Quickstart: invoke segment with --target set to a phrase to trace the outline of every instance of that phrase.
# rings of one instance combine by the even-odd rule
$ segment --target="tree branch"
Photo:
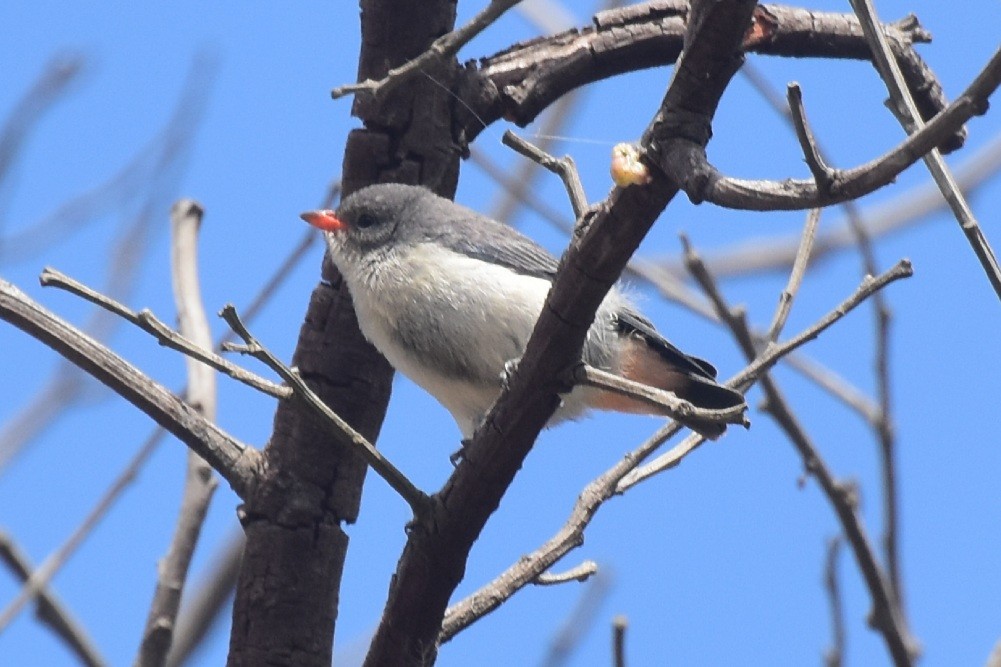
[[[921,131],[923,122],[916,103],[907,90],[903,75],[892,56],[888,42],[879,25],[875,10],[870,0],[849,0],[861,22],[867,40],[871,45],[877,67],[890,92],[891,103],[890,107],[907,132],[913,136]],[[1001,299],[1001,267],[981,228],[947,165],[938,150],[931,150],[922,157],[933,178],[944,196],[999,299]],[[1001,48],[996,53],[993,61],[1001,61]],[[986,111],[986,98],[982,103]],[[1001,73],[995,76],[1001,80]]]
[[[434,498],[441,505],[434,524],[413,524],[393,582],[384,615],[366,659],[366,665],[408,664],[432,660],[447,602],[462,576],[470,548],[527,455],[537,435],[560,402],[555,378],[578,361],[584,337],[600,302],[655,219],[676,191],[660,177],[648,185],[615,190],[581,231],[581,239],[568,250],[521,362],[470,444],[453,475]],[[712,4],[703,20],[692,26],[686,55],[668,89],[663,104],[644,137],[644,145],[671,138],[671,123],[684,104],[708,123],[726,85],[741,62],[739,46],[754,7],[753,1]]]
[[[658,163],[671,179],[678,183],[694,203],[708,201],[723,207],[745,210],[794,210],[824,206],[858,198],[890,183],[904,170],[937,146],[969,119],[986,111],[988,99],[1001,83],[1001,51],[998,51],[962,95],[924,126],[887,153],[867,163],[851,169],[833,171],[833,179],[826,191],[821,190],[814,180],[755,181],[726,177],[708,162],[704,149],[699,144],[678,142],[668,151],[659,156]]]
[[[37,589],[37,601],[36,616],[56,634],[64,642],[83,664],[89,667],[103,667],[109,663],[102,657],[85,630],[56,596],[53,592],[41,586]],[[33,568],[29,559],[6,532],[0,530],[0,558],[23,584],[29,582],[33,576]]]
[[[838,517],[873,600],[873,611],[870,618],[871,625],[881,634],[897,667],[911,665],[917,652],[917,645],[911,636],[902,610],[899,606],[892,587],[879,563],[858,510],[857,501],[848,486],[837,480],[792,411],[775,382],[767,375],[760,379],[767,398],[767,410],[785,432],[801,456],[806,471],[816,478]],[[685,259],[696,279],[713,301],[722,319],[728,324],[749,361],[756,358],[752,335],[742,312],[737,313],[725,303],[715,281],[696,254],[688,252]],[[910,263],[901,262],[883,276],[894,273],[911,275]],[[866,276],[863,286],[874,281],[870,276]]]
[[[302,402],[320,418],[325,430],[342,445],[347,447],[361,458],[407,502],[416,518],[426,518],[429,511],[429,498],[364,437],[335,412],[309,387],[295,370],[287,367],[255,338],[240,319],[234,307],[229,304],[222,309],[221,316],[245,342],[245,345],[225,344],[223,348],[249,355],[261,361],[283,378],[293,389],[293,396]]]
[[[902,260],[889,270],[876,277],[866,276],[857,290],[844,301],[812,326],[785,342],[768,344],[758,355],[750,354],[754,361],[742,371],[727,381],[727,386],[744,391],[755,382],[762,371],[770,368],[790,352],[813,339],[864,301],[890,283],[913,275],[909,261]],[[653,474],[675,466],[687,452],[702,443],[700,438],[691,437],[686,439],[699,442],[684,443],[631,473],[623,479],[616,491],[620,493]],[[727,308],[727,314],[735,319],[735,326],[740,329],[739,323],[744,321],[742,311],[733,312]]]
[[[173,640],[175,625],[190,564],[211,499],[217,485],[210,466],[190,449],[187,456],[186,475],[179,513],[174,533],[166,555],[159,563],[157,582],[135,664],[144,667],[164,666]],[[210,350],[212,338],[201,295],[197,261],[197,240],[204,209],[192,200],[179,200],[171,209],[172,252],[171,261],[174,294],[181,334],[203,350]],[[216,376],[211,368],[190,357],[186,357],[188,380],[186,401],[210,422],[215,422],[217,409]]]
[[[0,317],[53,349],[109,387],[137,407],[203,457],[231,486],[240,497],[245,497],[255,484],[260,464],[260,452],[239,442],[202,417],[191,407],[176,397],[164,387],[150,379],[129,363],[71,325],[43,308],[11,283],[0,279]]]
[[[832,631],[832,643],[824,655],[824,662],[826,667],[842,667],[845,650],[846,636],[844,622],[843,604],[837,572],[838,559],[842,542],[840,537],[833,537],[828,541],[824,569],[824,582],[830,606]]]
[[[160,345],[181,352],[191,358],[209,366],[250,387],[277,398],[288,398],[292,393],[290,389],[265,379],[233,363],[181,334],[173,330],[148,309],[136,312],[113,299],[92,289],[57,270],[46,267],[40,276],[40,281],[43,286],[53,286],[64,290],[83,298],[128,321],[147,333],[155,337]]]
[[[331,98],[336,99],[350,94],[367,93],[374,96],[385,95],[416,73],[422,72],[436,61],[441,62],[453,57],[457,52],[520,0],[491,0],[487,6],[468,23],[460,29],[450,32],[435,40],[428,49],[419,56],[396,68],[390,69],[381,80],[366,79],[363,81],[338,87],[331,91]]]
[[[107,514],[111,507],[127,487],[135,478],[138,472],[155,450],[159,442],[161,430],[150,436],[117,477],[82,522],[62,545],[49,555],[43,562],[25,581],[19,594],[0,615],[0,633],[17,615],[27,603],[42,593],[54,577],[98,524]]]
[[[657,0],[596,13],[591,25],[517,44],[501,52],[468,64],[461,72],[455,92],[461,102],[456,111],[466,141],[471,141],[477,134],[501,117],[524,127],[566,92],[603,79],[637,70],[673,64],[681,53],[690,4],[682,0]],[[872,56],[857,19],[851,14],[828,13],[777,5],[760,5],[756,11],[756,27],[742,47],[750,52],[789,57],[868,59]],[[924,118],[931,118],[945,106],[944,94],[933,74],[912,48],[913,43],[930,41],[930,37],[912,17],[886,26],[898,61],[907,73],[909,88],[921,101]],[[961,146],[965,135],[961,132],[949,138],[943,148],[950,151]]]
[[[681,430],[680,424],[671,421],[604,473],[587,485],[579,495],[568,519],[560,530],[543,545],[517,562],[487,585],[448,609],[440,637],[443,644],[479,618],[496,609],[519,590],[533,581],[571,551],[583,544],[583,533],[603,504],[614,495],[618,495],[654,475],[677,466],[683,459],[706,440],[697,434],[692,434],[673,448],[645,465],[642,464],[668,439]],[[771,345],[746,368],[725,383],[731,388],[746,390],[753,382],[781,359],[831,326],[870,296],[892,282],[910,275],[909,265],[902,263],[874,279],[866,279],[852,295],[815,324],[784,343]]]

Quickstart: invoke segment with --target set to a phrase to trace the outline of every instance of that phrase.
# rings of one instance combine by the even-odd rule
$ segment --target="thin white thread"
[[[611,147],[616,145],[621,142],[605,140],[575,137],[562,135],[552,135],[537,133],[533,133],[526,136],[537,139],[542,139],[607,146]],[[447,87],[425,71],[420,70],[422,74],[434,84],[457,101],[472,114],[481,125],[484,130],[488,129],[488,124],[463,100]]]

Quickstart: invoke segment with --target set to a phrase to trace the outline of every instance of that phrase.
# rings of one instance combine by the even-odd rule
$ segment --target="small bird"
[[[514,229],[415,185],[380,184],[366,187],[345,198],[338,209],[304,212],[301,218],[326,232],[329,251],[351,294],[361,332],[396,369],[434,396],[453,416],[465,440],[471,437],[500,392],[507,362],[521,358],[559,266],[556,257]],[[706,361],[686,355],[667,341],[616,286],[605,297],[587,334],[581,360],[592,366],[675,394],[701,408],[722,409],[745,404],[741,394],[715,382],[716,369]],[[565,397],[549,424],[582,416],[589,408],[658,415],[654,405],[597,388],[578,386]],[[726,427],[710,424],[699,431],[716,438]]]

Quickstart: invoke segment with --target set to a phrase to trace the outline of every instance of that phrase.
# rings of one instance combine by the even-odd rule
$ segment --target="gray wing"
[[[455,215],[448,223],[449,232],[441,237],[440,242],[457,252],[485,261],[503,266],[523,275],[553,280],[558,268],[558,260],[549,252],[515,229],[462,207],[463,215]],[[616,314],[618,327],[623,333],[639,335],[659,354],[667,361],[698,376],[714,380],[717,375],[716,369],[707,361],[685,354],[659,334],[652,323],[634,311],[624,310]]]
[[[503,266],[519,274],[546,279],[552,281],[558,268],[558,260],[545,249],[513,228],[463,208],[465,214],[448,221],[448,233],[443,235],[438,241],[455,251],[480,260]]]
[[[640,315],[630,310],[624,310],[617,313],[617,323],[620,330],[627,334],[636,334],[640,336],[669,363],[692,372],[699,376],[715,380],[718,371],[707,361],[687,355],[670,343],[654,328],[653,324]]]

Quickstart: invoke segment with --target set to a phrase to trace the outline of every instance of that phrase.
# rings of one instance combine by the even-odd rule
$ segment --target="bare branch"
[[[870,622],[882,635],[895,664],[899,667],[912,664],[918,647],[911,636],[902,610],[899,606],[891,585],[878,562],[859,513],[854,495],[848,487],[834,477],[777,386],[769,376],[761,376],[761,383],[767,398],[767,410],[786,433],[801,456],[806,471],[817,479],[840,521],[873,600],[873,609]],[[721,317],[730,327],[748,360],[754,359],[753,366],[758,363],[751,333],[742,312],[737,314],[724,301],[713,278],[696,254],[688,252],[685,257],[694,275],[716,306]],[[896,273],[898,277],[911,274],[910,264],[903,260],[880,278]],[[875,281],[867,275],[863,281],[863,287]]]
[[[40,281],[43,286],[52,286],[65,290],[89,301],[123,318],[156,338],[161,345],[182,352],[190,358],[208,365],[240,382],[271,396],[282,399],[291,396],[290,389],[260,377],[201,346],[179,333],[174,331],[147,309],[137,312],[52,268],[45,268],[40,277]]]
[[[4,630],[9,624],[30,601],[42,593],[57,573],[105,515],[123,491],[135,478],[141,468],[159,443],[159,432],[147,440],[122,472],[115,480],[81,524],[59,548],[47,557],[39,567],[26,579],[22,588],[18,595],[0,615],[0,633]]]
[[[421,72],[435,62],[454,56],[459,49],[474,38],[520,0],[491,0],[489,4],[466,25],[435,40],[423,54],[399,67],[390,70],[383,79],[376,81],[369,79],[358,83],[345,85],[331,90],[331,98],[337,99],[346,95],[364,92],[377,96],[384,95],[416,73]]]
[[[573,383],[599,388],[646,402],[663,411],[665,415],[696,431],[708,439],[717,439],[723,432],[727,423],[750,427],[745,414],[748,407],[744,404],[726,409],[715,410],[697,407],[670,392],[662,390],[580,363],[568,374]]]
[[[840,537],[833,537],[828,542],[824,570],[824,580],[830,606],[832,629],[832,643],[829,649],[825,652],[824,661],[826,667],[841,667],[845,649],[846,638],[843,607],[837,571],[838,558],[842,542]]]
[[[826,165],[817,145],[816,140],[807,120],[802,98],[802,92],[798,84],[793,83],[788,86],[787,96],[793,124],[807,164],[813,174],[818,192],[827,194],[835,180],[834,171]]]
[[[812,209],[807,216],[807,221],[804,227],[800,246],[793,264],[786,288],[780,294],[779,303],[765,337],[770,342],[774,343],[784,327],[791,309],[792,301],[799,289],[809,261],[815,239],[820,217],[820,209]]]
[[[613,621],[613,667],[625,667],[626,662],[625,657],[625,636],[628,625],[628,621],[624,615],[617,615]]]
[[[85,630],[56,596],[53,592],[43,587],[38,587],[36,616],[64,642],[83,664],[89,667],[103,667],[109,663],[102,657]],[[0,530],[0,558],[14,573],[21,582],[28,582],[33,575],[33,568],[29,559],[6,532]]]
[[[210,466],[190,449],[187,456],[186,476],[180,509],[174,533],[166,555],[159,565],[156,589],[150,607],[136,664],[145,667],[164,665],[173,640],[174,628],[189,567],[211,499],[217,485]],[[198,276],[197,244],[203,209],[197,202],[180,199],[171,209],[172,250],[171,263],[174,294],[181,334],[206,351],[212,347],[212,338],[202,299]],[[186,356],[188,380],[187,402],[209,421],[215,421],[217,408],[216,378],[212,368]]]
[[[603,474],[588,484],[578,496],[568,519],[556,534],[530,554],[524,556],[489,583],[448,609],[442,624],[439,642],[445,643],[480,618],[491,612],[524,587],[533,582],[568,553],[583,544],[583,532],[605,501],[615,495],[617,485],[628,473],[683,427],[676,422],[669,422]]]
[[[719,279],[759,273],[788,270],[794,259],[799,240],[797,236],[776,236],[736,244],[725,250],[706,254],[705,263]],[[863,209],[858,215],[867,221],[864,226],[865,233],[873,239],[884,236],[930,218],[948,206],[934,183],[922,183],[892,196],[883,203]],[[1001,133],[958,165],[956,172],[961,188],[970,195],[996,176],[1001,166]],[[816,265],[819,260],[849,248],[857,248],[857,236],[852,227],[850,215],[834,224],[834,229],[818,235],[811,266]],[[682,276],[686,273],[681,263],[671,258],[659,258],[656,263],[658,269],[673,276]]]
[[[591,560],[586,560],[578,565],[570,569],[560,573],[555,573],[545,572],[537,576],[533,583],[537,585],[545,586],[562,584],[572,582],[585,582],[598,572],[598,564]]]
[[[673,64],[682,51],[690,4],[682,0],[655,0],[596,13],[589,25],[518,44],[461,69],[455,92],[461,102],[456,117],[468,142],[500,117],[524,127],[564,94],[599,80],[640,69]],[[791,57],[843,58],[867,60],[872,57],[857,20],[853,15],[813,11],[795,7],[762,4],[756,11],[756,31],[750,32],[742,48],[757,53]],[[885,27],[893,36],[894,53],[905,70],[912,92],[920,98],[924,116],[929,119],[945,106],[943,91],[932,73],[912,48],[913,43],[930,41],[930,36],[912,17]],[[945,145],[951,150],[963,145],[962,131],[950,137]]]
[[[416,517],[427,517],[431,509],[431,499],[419,489],[374,446],[324,403],[316,393],[307,385],[296,371],[286,366],[252,335],[241,320],[234,307],[228,303],[221,312],[221,316],[244,341],[245,345],[224,344],[224,349],[250,355],[259,360],[273,370],[294,389],[293,396],[302,401],[320,417],[325,430],[358,455],[407,502]]]
[[[724,207],[745,210],[794,210],[824,206],[858,198],[890,183],[905,169],[934,149],[966,121],[986,111],[988,99],[1001,83],[1001,51],[998,51],[962,95],[924,126],[885,154],[867,163],[851,169],[836,171],[828,192],[821,192],[813,180],[757,181],[725,177],[708,162],[704,148],[695,143],[676,142],[656,158],[668,176],[680,186],[694,203],[710,202]]]
[[[82,332],[43,308],[11,283],[0,279],[0,317],[57,351],[140,409],[202,456],[225,478],[240,497],[245,497],[255,482],[261,456],[258,451],[239,442],[199,415],[189,406],[120,357]]]
[[[903,80],[903,76],[893,57],[873,6],[871,0],[850,0],[852,6],[858,16],[872,49],[880,74],[890,91],[891,109],[909,134],[913,137],[922,130],[923,121],[920,113]],[[999,299],[1001,299],[1001,268],[995,255],[949,169],[938,150],[931,150],[924,158],[925,163],[948,203],[981,264]],[[1001,49],[995,55],[992,62],[1001,62]],[[981,103],[986,108],[986,97]]]
[[[503,134],[502,142],[520,154],[535,162],[544,168],[559,176],[567,191],[576,220],[580,220],[588,208],[588,202],[574,162],[571,156],[567,155],[559,159],[555,158],[532,144],[519,137],[509,129]]]

